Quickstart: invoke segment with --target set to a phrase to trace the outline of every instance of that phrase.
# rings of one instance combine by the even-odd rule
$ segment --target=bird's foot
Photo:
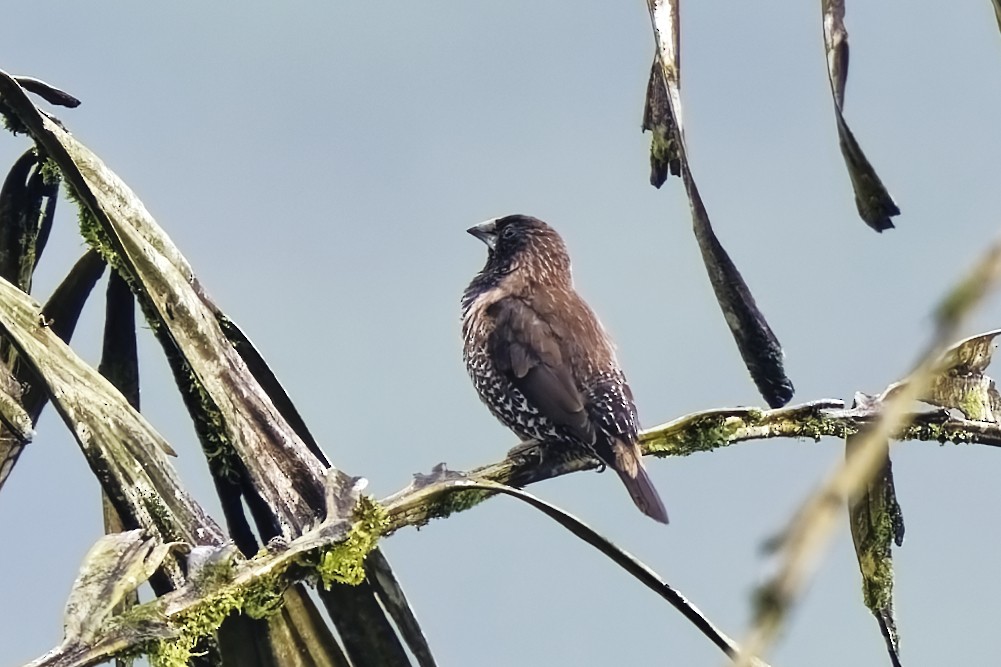
[[[532,457],[536,458],[541,462],[543,455],[540,447],[541,443],[535,440],[527,440],[520,443],[508,451],[507,458],[526,457]]]

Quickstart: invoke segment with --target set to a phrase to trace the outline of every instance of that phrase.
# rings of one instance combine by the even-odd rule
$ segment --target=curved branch
[[[492,482],[478,481],[464,478],[459,474],[440,469],[434,472],[442,479],[431,483],[431,488],[422,488],[421,492],[456,493],[460,489],[476,489],[509,495],[526,503],[548,516],[586,543],[592,546],[670,604],[691,622],[697,629],[730,658],[737,658],[740,649],[734,641],[713,624],[695,605],[636,557],[620,548],[575,516],[550,503],[518,489]],[[762,661],[753,659],[752,667],[769,667]]]
[[[202,609],[212,609],[225,599],[227,611],[252,599],[276,600],[287,587],[315,577],[319,555],[338,549],[341,558],[363,559],[379,534],[385,536],[407,525],[420,525],[434,518],[472,507],[500,490],[495,482],[514,481],[523,485],[597,466],[595,462],[534,446],[513,450],[505,460],[463,473],[450,472],[448,482],[442,485],[443,466],[428,475],[417,474],[411,485],[364,512],[376,512],[379,518],[360,521],[356,510],[354,523],[345,519],[345,512],[328,505],[327,520],[288,544],[280,544],[233,568],[226,576],[212,581],[207,590],[198,581],[138,608],[144,615],[119,619],[102,630],[102,640],[86,652],[70,641],[31,663],[32,667],[86,667],[153,641],[172,642],[184,640],[183,620]],[[719,409],[693,413],[643,432],[640,437],[646,453],[660,457],[686,455],[749,440],[783,437],[818,439],[825,436],[844,438],[877,418],[878,408],[845,409],[840,401],[828,399],[775,410],[748,408]],[[913,422],[896,433],[898,440],[949,441],[1001,446],[1001,425],[956,418],[943,410],[913,414]],[[662,582],[643,579],[645,583],[681,608],[690,605]],[[730,656],[736,648],[730,640],[721,640],[722,634],[699,621],[695,624]],[[343,494],[347,509],[357,501],[358,483],[345,494],[338,490],[330,496],[336,501]],[[353,534],[364,536],[366,546],[350,545]],[[369,526],[363,533],[355,533],[362,524]],[[602,544],[585,539],[604,552]]]
[[[752,408],[725,408],[695,412],[640,432],[640,440],[645,454],[658,457],[681,456],[717,449],[741,442],[775,438],[807,438],[816,441],[823,437],[845,438],[858,432],[879,416],[878,407],[845,408],[842,400],[822,399],[793,406],[771,410]],[[519,488],[554,477],[599,467],[595,460],[537,445],[512,449],[504,460],[475,468],[465,473],[467,478],[495,482]],[[460,491],[447,494],[417,494],[413,492],[427,477],[418,473],[413,484],[381,501],[389,510],[390,532],[409,526],[420,526],[435,518],[441,518],[477,505],[493,493],[483,490]],[[943,410],[912,413],[908,418],[908,424],[898,429],[893,438],[899,440],[966,443],[1001,447],[1001,425],[955,417]]]

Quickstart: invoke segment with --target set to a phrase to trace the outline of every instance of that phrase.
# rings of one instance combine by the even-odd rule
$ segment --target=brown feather
[[[507,298],[496,302],[491,309],[494,319],[494,327],[490,343],[491,354],[500,372],[508,374],[512,383],[540,413],[556,424],[568,427],[586,445],[594,441],[594,433],[583,405],[583,398],[565,364],[559,343],[549,326],[544,322],[520,299]]]
[[[616,461],[616,465],[612,466],[627,489],[633,502],[643,513],[660,522],[665,524],[669,522],[667,511],[657,491],[642,464],[641,455],[638,445],[630,445],[620,440],[615,440],[612,447]]]
[[[613,344],[597,317],[573,287],[569,255],[558,233],[540,220],[526,216],[507,216],[470,228],[469,232],[486,242],[490,250],[486,266],[467,287],[462,300],[463,314],[464,358],[474,386],[493,414],[524,440],[533,440],[555,446],[585,448],[617,473],[637,506],[655,520],[667,523],[665,508],[642,464],[638,438],[638,420],[632,394],[617,361]]]

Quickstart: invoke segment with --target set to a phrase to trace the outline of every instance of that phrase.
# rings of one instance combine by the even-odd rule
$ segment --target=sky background
[[[135,190],[187,257],[212,298],[258,343],[332,461],[386,496],[442,460],[460,470],[501,458],[515,441],[479,404],[461,363],[457,298],[484,260],[485,248],[463,230],[487,218],[519,212],[545,218],[563,234],[573,257],[577,285],[614,336],[646,427],[706,408],[761,404],[712,295],[691,229],[687,200],[677,178],[656,191],[648,183],[648,139],[639,128],[653,42],[644,2],[271,2],[236,3],[15,3],[0,22],[0,69],[44,79],[83,99],[82,107],[55,113]],[[998,233],[1001,94],[1001,38],[989,1],[848,3],[851,58],[845,117],[903,212],[895,229],[878,236],[859,220],[838,146],[826,75],[819,2],[716,2],[685,3],[682,21],[683,98],[691,164],[715,227],[784,347],[798,402],[878,391],[904,374],[928,339],[931,307]],[[511,499],[495,499],[467,513],[394,535],[383,543],[441,665],[720,665],[723,656],[675,610],[541,514]],[[651,566],[736,640],[747,630],[751,593],[771,569],[761,544],[782,528],[808,493],[844,456],[841,441],[754,441],[710,454],[648,463],[672,517],[663,528],[636,511],[614,476],[583,473],[535,485],[531,491],[571,511]],[[1001,611],[998,452],[984,447],[901,442],[891,453],[908,535],[896,558],[898,620],[906,666],[996,662],[996,620]],[[21,665],[59,643],[62,606],[83,556],[102,531],[99,489],[75,443],[50,407],[0,498],[0,667]],[[775,665],[886,665],[882,637],[865,606],[846,521],[770,661]],[[221,520],[200,450],[152,335],[142,330],[143,411],[180,454],[175,463],[188,487]],[[36,282],[36,297],[43,301],[84,249],[72,209],[63,206]],[[73,343],[84,358],[97,363],[103,305],[97,293]],[[1001,307],[992,299],[965,334],[1001,326]],[[6,169],[29,143],[6,134],[0,138],[0,168]]]

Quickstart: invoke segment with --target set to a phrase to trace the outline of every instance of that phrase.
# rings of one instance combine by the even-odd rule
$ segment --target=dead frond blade
[[[742,646],[752,655],[760,655],[774,641],[830,539],[843,499],[854,497],[878,472],[885,457],[884,443],[910,424],[917,415],[910,411],[911,404],[921,398],[936,378],[944,356],[951,347],[949,343],[971,312],[1001,279],[1001,242],[994,242],[950,292],[946,302],[949,307],[939,307],[932,339],[907,379],[884,392],[876,418],[868,423],[853,448],[853,454],[821,483],[800,506],[777,541],[780,563],[778,570],[760,589],[755,601],[754,617],[748,637]],[[975,344],[970,353],[957,356],[967,359],[983,359]],[[738,667],[748,665],[748,655],[741,654],[737,662]]]
[[[51,104],[70,108],[74,108],[80,105],[80,100],[60,89],[37,78],[25,76],[15,76],[14,79],[24,89],[41,97]]]
[[[308,656],[306,662],[308,666],[323,667],[349,667],[349,663],[336,639],[314,603],[308,596],[303,586],[298,585],[286,591],[280,620],[269,618],[271,636],[286,635],[285,642],[272,640],[279,649],[283,646],[294,649],[299,656]],[[292,651],[288,650],[278,656],[283,657]],[[285,662],[280,662],[281,667],[285,667]]]
[[[920,398],[923,402],[949,409],[959,410],[968,420],[997,423],[1001,414],[1001,397],[992,378],[984,373],[991,362],[995,338],[1001,333],[1001,329],[995,329],[960,341],[945,352],[938,372],[931,385]]]
[[[99,539],[89,551],[68,597],[64,620],[65,642],[90,644],[98,635],[101,628],[127,594],[135,590],[153,574],[176,544],[164,544],[153,538],[145,538],[141,529],[107,535]]]
[[[891,218],[899,215],[900,211],[864,153],[844,119],[843,112],[845,89],[848,74],[849,56],[848,36],[844,21],[845,9],[843,0],[822,0],[824,38],[829,82],[834,103],[839,143],[854,191],[856,207],[861,218],[875,231],[880,232],[894,227]]]
[[[319,518],[314,510],[322,506],[322,481],[324,468],[277,411],[222,332],[215,315],[188,262],[129,187],[90,150],[34,106],[14,80],[0,72],[0,96],[58,168],[81,207],[81,231],[144,300],[143,311],[167,352],[180,385],[198,390],[184,397],[211,414],[202,422],[216,425],[215,441],[233,447],[255,490],[275,515],[278,530],[287,538]]]
[[[680,92],[680,39],[679,0],[647,0],[657,48],[653,69],[660,76],[660,85],[652,81],[649,86],[645,122],[659,123],[667,137],[661,140],[660,156],[669,162],[676,158],[692,211],[694,232],[717,300],[743,360],[757,388],[769,406],[775,408],[786,404],[793,397],[794,387],[784,370],[784,356],[779,342],[757,305],[745,281],[714,232],[690,168],[684,138]]]
[[[5,368],[0,365],[0,422],[5,430],[4,435],[23,446],[31,441],[34,437],[33,422],[31,417],[23,406],[22,386],[12,374]]]
[[[220,327],[226,337],[246,364],[250,372],[294,431],[298,434],[308,449],[326,466],[330,464],[291,399],[263,356],[250,339],[240,328],[213,304],[209,302],[209,306],[215,314]]]
[[[883,450],[876,474],[848,498],[850,530],[863,582],[863,600],[879,624],[891,662],[896,667],[900,665],[899,639],[894,611],[893,596],[894,575],[892,557],[892,545],[902,546],[904,531],[902,513],[896,497],[889,451],[889,440],[875,443]],[[863,431],[846,438],[846,457],[852,457],[865,436]],[[852,408],[877,406],[880,399],[858,394]]]
[[[102,357],[98,368],[99,372],[111,381],[137,411],[140,407],[140,388],[137,343],[135,321],[135,301],[127,283],[116,273],[112,273],[109,279],[106,295],[106,310]]]
[[[192,544],[215,544],[221,541],[222,534],[201,507],[183,490],[163,452],[171,450],[164,440],[106,379],[84,362],[38,318],[42,308],[27,295],[5,281],[0,281],[0,331],[10,339],[24,363],[28,364],[67,425],[119,511],[134,526],[142,526],[165,535],[176,536]]]
[[[400,583],[395,576],[387,560],[380,550],[376,548],[369,556],[366,562],[367,579],[373,584],[380,600],[390,614],[407,645],[420,667],[435,667],[436,663],[422,629],[419,624]]]
[[[130,284],[141,300],[143,312],[162,345],[208,453],[227,460],[238,487],[255,514],[262,538],[293,538],[324,517],[324,479],[329,468],[309,448],[262,387],[220,327],[217,309],[202,289],[185,258],[127,185],[85,146],[32,104],[16,81],[0,71],[0,97],[11,112],[60,170],[81,208],[81,226],[85,236]],[[395,634],[390,621],[372,590],[366,591],[362,600],[350,600],[361,591],[340,584],[320,594],[328,605],[357,612],[337,628],[343,637],[354,632],[362,638],[356,650],[359,661],[366,651],[392,651],[393,660],[409,661],[402,647],[373,643]],[[174,498],[169,491],[160,491],[154,498]],[[331,474],[348,476],[332,468]]]
[[[686,175],[686,183],[690,185],[695,231],[715,295],[743,360],[759,392],[771,408],[785,406],[794,396],[794,387],[784,368],[784,353],[776,336],[758,307],[750,290],[734,263],[715,235],[693,180]]]
[[[97,370],[117,387],[125,398],[137,411],[140,407],[139,373],[135,323],[134,300],[128,286],[117,273],[111,272],[106,292],[105,324],[102,357]],[[124,522],[106,492],[102,491],[102,507],[106,533],[116,533],[125,530]],[[114,613],[122,613],[138,605],[139,599],[137,589],[124,595]],[[116,657],[116,667],[131,667],[135,661],[132,657]]]
[[[42,171],[43,161],[34,149],[29,149],[17,160],[8,174],[0,191],[0,276],[27,292],[31,292],[32,274],[46,242],[58,193],[59,181],[58,176]]]
[[[655,188],[660,188],[670,175],[681,176],[681,161],[680,132],[674,119],[658,56],[654,55],[646,95],[642,126],[642,130],[651,132],[650,160],[651,164],[650,182]]]
[[[42,326],[47,325],[54,334],[64,341],[68,341],[72,335],[82,307],[104,269],[104,262],[96,252],[90,250],[77,263],[56,290],[43,309],[39,319]],[[20,365],[17,370],[20,381],[24,389],[20,399],[21,404],[30,417],[32,423],[36,422],[48,398],[27,365]],[[25,441],[10,433],[2,433],[0,437],[0,490],[4,484],[25,447]]]
[[[406,492],[395,497],[395,501],[386,507],[391,514],[395,504],[405,506],[412,503],[418,498],[424,498],[443,493],[459,493],[475,490],[490,494],[497,493],[508,495],[528,504],[551,518],[576,536],[602,553],[645,586],[655,592],[677,610],[729,657],[736,657],[739,652],[736,644],[713,624],[695,605],[634,556],[614,544],[575,516],[525,491],[491,481],[469,477],[464,474],[448,470],[443,464],[438,464],[430,475],[415,475],[414,481]],[[768,667],[762,661],[753,661],[755,667]]]

